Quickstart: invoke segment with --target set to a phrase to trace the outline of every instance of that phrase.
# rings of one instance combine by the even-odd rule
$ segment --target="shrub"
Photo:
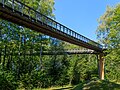
[[[5,71],[0,70],[0,89],[3,90],[15,90],[17,86],[16,80],[15,79],[13,73],[10,73],[9,71],[9,73]]]

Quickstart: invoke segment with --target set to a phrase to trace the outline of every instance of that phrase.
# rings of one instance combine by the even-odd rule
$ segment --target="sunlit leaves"
[[[103,44],[107,47],[108,51],[107,49],[108,53],[106,57],[106,75],[107,79],[114,80],[114,79],[120,81],[119,77],[120,75],[120,69],[119,71],[120,65],[119,66],[120,62],[119,64],[120,60],[120,4],[119,4],[114,7],[107,7],[107,9],[105,13],[103,13],[105,14],[101,16],[99,20],[99,25],[97,31],[98,38],[101,42]],[[107,72],[108,71],[110,72]]]
[[[32,1],[26,0],[21,0],[23,3],[33,8],[39,12],[47,16],[54,18],[53,9],[54,11],[54,2],[55,4],[54,0],[30,0]]]

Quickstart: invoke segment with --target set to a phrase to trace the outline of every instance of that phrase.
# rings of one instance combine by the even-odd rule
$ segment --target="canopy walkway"
[[[30,7],[16,0],[0,0],[0,18],[10,21],[16,24],[21,25],[23,26],[31,29],[45,34],[61,40],[66,41],[73,44],[80,46],[97,51],[98,52],[102,52],[102,47],[103,49],[102,45],[101,45],[96,42],[89,39],[88,38],[81,35],[65,26],[44,15]]]
[[[44,15],[30,7],[21,2],[17,0],[0,0],[0,18],[6,20],[7,20],[14,23],[31,29],[49,36],[62,40],[76,45],[81,46],[85,48],[93,50],[98,53],[103,53],[103,46],[96,42],[76,32],[54,20]],[[100,78],[103,79],[104,79],[104,72],[103,74],[104,68],[103,58],[103,54],[100,54]],[[70,51],[68,52],[71,53],[76,53],[78,52]]]

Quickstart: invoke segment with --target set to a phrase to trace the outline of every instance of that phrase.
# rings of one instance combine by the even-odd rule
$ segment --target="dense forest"
[[[99,79],[98,72],[98,64],[97,55],[89,54],[83,54],[69,55],[63,52],[67,49],[77,49],[81,48],[81,47],[70,44],[71,43],[64,42],[55,38],[50,37],[21,26],[19,26],[10,22],[0,19],[0,89],[3,90],[11,90],[25,88],[23,89],[44,88],[56,86],[61,86],[70,84],[71,85],[75,85],[86,81],[97,80]],[[114,7],[107,7],[107,9],[105,13],[101,16],[99,20],[98,19],[99,25],[97,31],[98,41],[108,50],[104,51],[108,54],[104,57],[105,59],[105,79],[111,81],[120,82],[120,4],[119,4]],[[55,15],[53,14],[54,8],[54,0],[31,0],[31,2],[28,1],[30,0],[20,0],[24,3],[47,16],[52,18],[55,19]],[[43,55],[42,51],[56,51],[55,54],[51,55]],[[64,53],[60,55],[56,53],[60,51]]]

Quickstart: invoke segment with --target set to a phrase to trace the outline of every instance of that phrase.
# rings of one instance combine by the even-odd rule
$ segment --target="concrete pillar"
[[[98,66],[99,70],[99,76],[101,80],[104,80],[104,55],[105,54],[101,53],[99,55],[99,68]]]

